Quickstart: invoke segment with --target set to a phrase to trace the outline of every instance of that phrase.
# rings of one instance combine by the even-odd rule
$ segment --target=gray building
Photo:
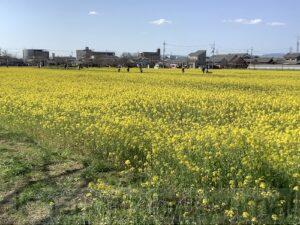
[[[77,50],[76,53],[76,59],[79,64],[82,64],[86,66],[111,66],[116,64],[118,59],[118,57],[116,57],[115,52],[97,52],[92,50],[87,47],[83,50]]]
[[[1,56],[0,54],[0,66],[24,66],[24,63],[22,59],[17,58],[9,56]]]
[[[249,54],[245,53],[240,53],[236,54],[223,54],[211,56],[208,61],[208,63],[211,67],[223,69],[221,68],[247,68],[250,61],[251,57]]]
[[[197,51],[188,55],[188,63],[189,67],[195,68],[202,67],[206,65],[206,50],[200,50],[198,51]]]
[[[41,64],[46,65],[49,59],[49,51],[44,50],[40,49],[24,49],[23,52],[23,58],[24,62],[30,65],[39,65]]]
[[[53,53],[52,52],[52,57],[49,61],[49,65],[57,66],[64,65],[72,66],[76,66],[76,58],[71,56],[57,56]]]
[[[275,64],[274,59],[271,57],[258,57],[260,58],[256,58],[251,61],[252,64]]]

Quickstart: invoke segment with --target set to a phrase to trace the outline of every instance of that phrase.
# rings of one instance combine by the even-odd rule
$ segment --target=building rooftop
[[[199,57],[197,56],[201,55],[205,53],[206,55],[206,50],[199,50],[193,53],[191,53],[187,56],[192,57]]]
[[[260,63],[269,63],[273,61],[273,58],[271,57],[260,57],[262,58],[258,58],[254,60],[255,62]]]
[[[287,59],[295,59],[300,58],[300,53],[289,53],[285,55],[284,58]]]

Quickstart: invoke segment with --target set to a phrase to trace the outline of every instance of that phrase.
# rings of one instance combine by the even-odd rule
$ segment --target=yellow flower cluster
[[[215,71],[212,75],[206,76],[200,75],[198,70],[190,70],[184,76],[178,70],[148,70],[142,75],[132,74],[119,74],[111,70],[100,70],[65,71],[57,70],[2,68],[0,72],[0,126],[10,130],[25,132],[40,142],[54,147],[72,149],[74,153],[107,161],[115,168],[139,172],[148,177],[144,186],[173,185],[177,188],[182,187],[193,187],[197,190],[204,188],[211,191],[215,188],[244,189],[258,189],[265,198],[278,198],[270,189],[280,187],[299,190],[300,136],[300,77],[298,72],[250,71],[228,70]],[[253,215],[245,211],[241,216],[250,221]],[[235,214],[231,208],[224,213],[231,219]],[[96,189],[107,190],[107,186],[100,182]],[[210,202],[205,198],[202,205],[206,205]],[[275,221],[279,218],[274,214],[271,219]],[[260,217],[253,217],[252,222],[256,221]],[[236,199],[241,200],[242,196],[237,195]]]

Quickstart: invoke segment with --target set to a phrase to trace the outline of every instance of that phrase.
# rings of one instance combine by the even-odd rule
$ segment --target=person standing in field
[[[129,74],[130,70],[130,67],[128,65],[127,67],[127,71]]]
[[[205,72],[208,73],[209,73],[209,67],[207,65],[205,68]]]
[[[185,66],[182,66],[182,72],[184,75],[185,71]]]
[[[143,72],[142,64],[139,64],[140,73],[144,73]]]
[[[202,66],[202,70],[203,74],[204,74],[206,70],[206,66]]]

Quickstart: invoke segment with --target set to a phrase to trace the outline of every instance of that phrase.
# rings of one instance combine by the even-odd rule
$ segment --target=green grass
[[[99,197],[94,203],[92,198],[88,195],[91,191],[88,187],[88,181],[95,181],[100,178],[105,180],[116,188],[126,189],[133,184],[131,176],[127,176],[121,177],[108,165],[92,162],[75,156],[68,151],[56,150],[43,147],[39,145],[22,133],[13,133],[0,128],[0,213],[0,224],[24,225],[27,224],[63,224],[67,225],[72,224],[98,224],[97,221],[106,213],[116,214],[115,217],[111,217],[109,221],[114,220],[117,224],[123,215],[125,218],[127,213],[126,207],[115,210],[111,210],[110,206],[119,202],[114,196]]]
[[[76,210],[77,205],[84,201],[84,194],[86,190],[87,183],[82,178],[83,167],[78,159],[74,158],[70,153],[66,152],[43,148],[35,143],[24,135],[16,133],[0,130],[0,203],[1,219],[0,224],[39,224],[53,221],[67,210],[71,211]],[[81,201],[72,203],[72,200],[77,198]],[[60,204],[59,208],[55,208],[55,204]]]

